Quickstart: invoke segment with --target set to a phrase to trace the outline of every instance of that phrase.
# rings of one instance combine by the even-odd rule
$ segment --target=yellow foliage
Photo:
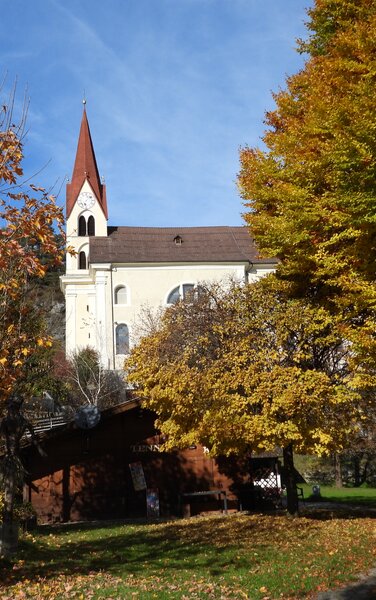
[[[245,147],[240,154],[241,167],[238,182],[246,210],[245,219],[262,255],[279,257],[278,270],[282,277],[294,282],[294,294],[299,295],[314,295],[316,300],[342,313],[352,313],[355,317],[366,308],[376,307],[375,272],[376,255],[375,146],[376,119],[375,88],[376,16],[375,3],[368,0],[344,0],[333,2],[318,0],[309,11],[311,19],[307,24],[313,36],[300,46],[311,54],[302,70],[287,79],[286,88],[274,95],[276,108],[266,114],[267,130],[263,139],[265,150]]]
[[[350,441],[359,421],[365,396],[376,384],[376,354],[369,365],[361,363],[362,370],[368,377],[359,379],[360,357],[355,355],[354,348],[343,336],[343,322],[325,309],[287,298],[276,277],[272,276],[258,283],[239,288],[235,286],[225,292],[218,284],[203,286],[200,298],[194,303],[182,302],[167,310],[157,331],[146,337],[133,350],[125,365],[128,379],[144,400],[145,406],[158,413],[158,426],[167,437],[166,448],[196,443],[204,444],[215,454],[226,454],[253,449],[271,450],[277,446],[284,447],[291,443],[300,452],[314,451],[322,454],[338,449]]]

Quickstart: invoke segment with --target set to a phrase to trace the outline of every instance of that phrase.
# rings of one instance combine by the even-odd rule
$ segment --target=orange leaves
[[[64,238],[62,209],[57,206],[53,196],[48,196],[44,189],[34,184],[29,184],[34,196],[30,197],[25,191],[12,190],[12,186],[22,173],[22,145],[15,132],[22,129],[8,123],[8,129],[0,132],[0,186],[5,190],[0,199],[0,207],[2,222],[0,235],[0,398],[6,396],[14,385],[21,383],[26,373],[28,361],[38,349],[51,346],[51,339],[45,335],[42,314],[34,294],[35,281],[44,277],[49,269],[62,263],[64,250],[56,235],[55,230]]]
[[[35,186],[34,184],[30,183],[29,186],[33,191],[40,192],[45,192],[45,189],[42,187]]]
[[[3,181],[8,184],[15,184],[18,176],[22,175],[21,161],[23,157],[22,150],[22,144],[13,130],[10,128],[4,131],[0,131],[0,182]]]

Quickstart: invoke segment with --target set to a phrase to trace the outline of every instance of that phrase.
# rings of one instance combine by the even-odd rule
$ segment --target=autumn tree
[[[35,300],[37,283],[44,278],[50,266],[57,265],[63,260],[63,249],[54,233],[54,226],[63,234],[63,216],[61,208],[57,206],[54,197],[48,195],[43,189],[31,184],[27,186],[22,183],[23,135],[24,117],[17,126],[13,124],[12,102],[2,108],[0,123],[0,217],[1,221],[0,238],[0,415],[3,410],[8,396],[24,379],[30,357],[42,347],[51,345],[51,340],[44,330],[43,317]]]
[[[345,445],[349,436],[356,431],[362,416],[361,404],[368,392],[351,348],[343,339],[335,317],[322,307],[313,307],[300,299],[289,299],[281,291],[279,282],[272,276],[255,284],[227,289],[218,284],[202,285],[195,300],[181,302],[166,311],[157,330],[143,339],[132,351],[126,365],[128,381],[135,386],[145,406],[158,413],[157,426],[167,438],[166,448],[186,447],[197,442],[207,446],[213,454],[238,454],[283,448],[288,490],[288,508],[291,513],[297,512],[296,488],[293,473],[293,451],[325,454]]]
[[[42,348],[49,347],[52,342],[46,330],[42,312],[37,300],[37,283],[45,277],[49,267],[59,265],[63,258],[63,247],[59,245],[55,229],[63,235],[63,215],[54,198],[46,193],[44,189],[24,182],[22,168],[25,118],[26,110],[16,125],[13,112],[14,98],[12,93],[9,103],[3,105],[0,116],[0,403],[1,432],[5,443],[5,457],[2,464],[3,483],[5,491],[3,542],[9,530],[6,526],[11,524],[14,496],[20,470],[18,451],[20,439],[29,426],[20,411],[24,395],[31,391],[30,364]]]
[[[376,351],[376,293],[375,280],[376,246],[376,106],[374,101],[376,77],[376,6],[374,0],[316,0],[308,13],[309,39],[299,42],[299,51],[308,55],[303,70],[287,79],[286,88],[273,95],[277,108],[265,114],[267,129],[263,138],[264,148],[244,148],[240,154],[239,188],[247,211],[244,216],[261,254],[279,257],[277,273],[281,281],[291,281],[290,294],[327,308],[342,321],[342,333],[363,365],[374,363]],[[375,406],[368,405],[364,427],[367,431],[374,430]]]
[[[286,88],[273,95],[277,108],[266,114],[267,130],[263,138],[264,148],[244,148],[240,154],[239,186],[247,211],[244,216],[262,254],[278,257],[281,261],[278,271],[281,277],[294,282],[293,293],[323,303],[344,316],[367,321],[363,311],[375,307],[376,221],[376,106],[375,102],[376,66],[376,3],[372,0],[316,0],[312,9],[308,10],[310,35],[307,41],[299,43],[299,50],[308,54],[304,69],[287,79]]]

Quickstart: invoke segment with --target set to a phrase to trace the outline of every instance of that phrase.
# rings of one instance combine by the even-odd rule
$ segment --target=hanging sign
[[[132,478],[134,489],[136,491],[146,490],[146,482],[143,467],[141,462],[135,462],[128,465],[129,466]]]

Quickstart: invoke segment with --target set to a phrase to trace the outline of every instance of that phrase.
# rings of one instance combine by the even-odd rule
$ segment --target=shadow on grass
[[[102,524],[86,524],[39,528],[37,532],[37,542],[33,542],[33,537],[20,540],[20,550],[14,563],[0,559],[0,580],[11,585],[26,579],[32,581],[37,577],[49,579],[59,575],[84,575],[102,570],[118,576],[137,575],[145,575],[145,566],[150,573],[158,573],[165,568],[174,571],[181,569],[187,570],[200,568],[209,570],[212,575],[220,574],[222,568],[232,562],[231,554],[235,553],[236,547],[230,544],[225,547],[214,547],[202,540],[201,526],[193,524],[189,526],[189,540],[182,538],[180,529],[154,528],[148,524],[144,526],[138,523],[137,526],[116,524],[114,532],[114,523]],[[74,538],[78,533],[88,534],[87,539],[72,541],[70,533]],[[236,566],[240,568],[247,566],[245,561],[237,561]]]
[[[233,573],[255,568],[263,561],[268,561],[278,545],[273,546],[270,536],[275,537],[279,531],[284,543],[304,542],[307,534],[316,529],[314,520],[351,519],[363,518],[361,514],[349,514],[348,510],[333,510],[318,508],[305,511],[302,517],[291,521],[294,526],[288,527],[285,515],[280,514],[271,522],[270,516],[253,515],[248,519],[236,519],[221,517],[207,521],[199,519],[195,520],[153,524],[147,523],[85,523],[39,528],[34,539],[31,535],[20,541],[20,551],[14,564],[0,561],[0,581],[10,585],[27,580],[48,579],[61,575],[86,575],[94,572],[105,571],[115,576],[124,577],[131,576],[160,575],[164,570],[171,575],[180,571],[205,571],[215,576],[221,574],[224,569],[231,569]],[[239,552],[242,539],[247,540],[247,548],[252,549],[252,540],[257,546],[257,553],[252,557],[247,551]],[[229,525],[236,529],[236,535],[232,535]]]
[[[376,518],[376,510],[368,506],[351,506],[344,503],[343,504],[325,500],[321,502],[310,503],[309,505],[305,504],[301,505],[300,516],[306,517],[310,519],[323,521],[326,520],[339,519],[350,520],[348,519]]]
[[[376,498],[369,498],[362,495],[336,496],[326,496],[324,492],[321,497],[313,496],[313,495],[305,497],[305,501],[310,502],[329,502],[347,505],[352,506],[362,506],[371,510],[376,508]]]
[[[376,499],[372,498],[364,497],[364,495],[358,495],[360,496],[352,495],[344,496],[336,498],[328,498],[327,500],[329,501],[347,504],[360,505],[365,507],[372,508],[376,509]]]

